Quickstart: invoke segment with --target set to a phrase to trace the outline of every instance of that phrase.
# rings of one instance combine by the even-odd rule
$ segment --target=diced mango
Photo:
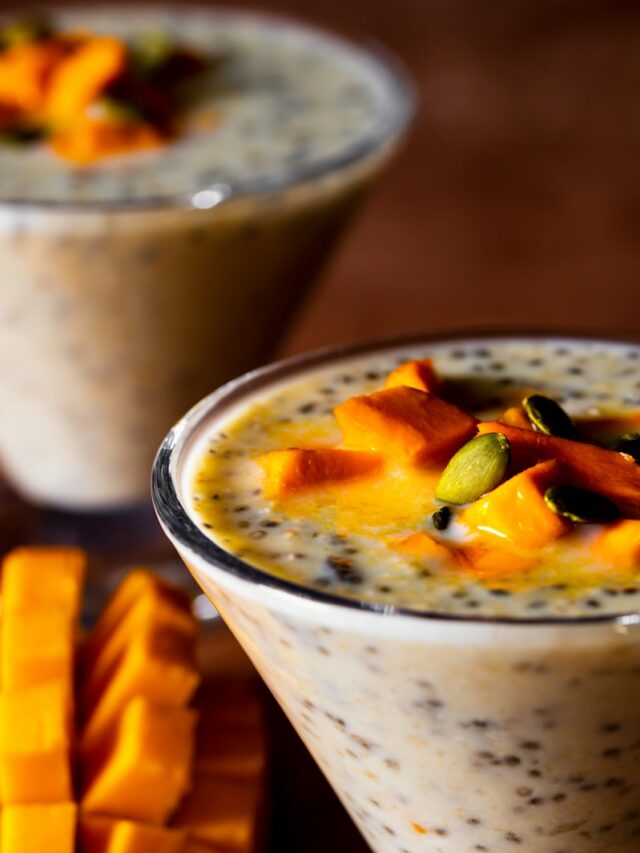
[[[403,363],[389,374],[386,379],[384,387],[389,388],[401,386],[411,387],[426,392],[437,393],[439,386],[439,382],[431,359],[427,358],[419,360],[413,360]]]
[[[73,681],[74,638],[75,627],[73,615],[66,609],[41,607],[21,610],[10,610],[3,614],[1,622],[1,648],[3,689],[14,690],[30,687],[50,681],[62,681],[71,685]]]
[[[476,419],[464,411],[432,394],[404,386],[399,386],[370,394],[351,397],[335,409],[335,415],[342,433],[345,446],[352,448],[377,452],[410,464],[442,462],[476,432]]]
[[[99,748],[105,739],[124,704],[134,696],[143,696],[158,705],[176,707],[187,703],[197,688],[200,678],[196,667],[194,637],[165,626],[151,626],[133,636],[118,666],[87,721],[81,737],[82,746],[87,752]]]
[[[80,853],[183,853],[186,837],[184,831],[125,820],[83,815],[79,823]]]
[[[76,164],[89,164],[104,157],[134,151],[158,147],[166,142],[166,137],[152,126],[139,121],[114,121],[110,119],[98,119],[83,117],[53,135],[50,139],[51,148],[61,157]]]
[[[266,497],[273,499],[280,499],[302,491],[348,481],[378,472],[382,466],[382,458],[375,453],[326,448],[306,449],[291,448],[268,452],[257,458],[265,473],[264,490]]]
[[[456,553],[450,548],[434,539],[425,532],[420,531],[394,543],[395,548],[401,552],[410,555],[427,558],[434,558],[439,561],[450,562],[456,560]]]
[[[4,612],[15,609],[55,607],[67,611],[74,616],[79,612],[84,577],[86,569],[86,554],[78,548],[52,547],[22,547],[11,552],[4,558],[2,572],[2,606]]]
[[[624,514],[631,518],[640,518],[640,468],[631,457],[593,445],[510,426],[499,422],[485,422],[478,425],[479,433],[500,432],[509,440],[513,470],[523,470],[545,460],[555,459],[560,467],[563,482],[596,492],[615,502]]]
[[[233,779],[222,777],[213,777],[196,774],[193,787],[178,811],[174,822],[176,826],[186,828],[190,838],[203,843],[214,845],[234,853],[251,853],[255,848],[263,789],[262,778]]]
[[[501,423],[524,429],[532,430],[533,428],[529,419],[521,406],[515,406],[507,409],[498,419]]]
[[[461,515],[461,520],[466,524],[491,547],[500,550],[530,551],[538,549],[552,542],[570,529],[570,525],[547,506],[544,500],[544,491],[559,480],[559,467],[554,460],[549,460],[524,471],[508,480],[469,506]]]
[[[525,571],[536,563],[534,557],[500,551],[490,548],[477,546],[465,548],[462,553],[463,563],[475,575],[485,578],[498,578]]]
[[[63,682],[52,682],[18,691],[4,691],[0,696],[0,777],[3,803],[7,804],[24,803],[44,804],[68,801],[73,798],[70,753],[72,736],[73,712],[70,684]]]
[[[0,54],[0,104],[23,113],[35,113],[43,107],[46,97],[48,84],[53,70],[64,54],[65,49],[63,45],[50,42],[33,42],[17,45]]]
[[[248,777],[258,775],[264,770],[266,763],[266,743],[264,730],[261,726],[252,729],[242,728],[215,728],[206,721],[199,726],[197,736],[197,749],[195,759],[195,770],[203,774],[236,777]]]
[[[74,853],[75,845],[77,808],[74,803],[29,805],[11,805],[3,807],[1,819],[0,849],[5,853]]]
[[[622,569],[628,569],[640,564],[640,520],[624,520],[614,524],[605,526],[590,546],[595,557],[611,564]]]
[[[118,720],[115,737],[107,754],[99,766],[89,768],[88,779],[82,799],[83,812],[159,824],[164,823],[176,807],[190,785],[194,745],[194,734],[197,717],[196,712],[191,709],[160,707],[141,697],[135,697],[127,703]]]
[[[197,624],[190,608],[181,602],[177,603],[174,595],[168,595],[163,585],[155,584],[144,589],[138,598],[124,614],[120,621],[91,659],[85,655],[84,667],[85,671],[82,689],[82,704],[85,712],[95,707],[108,682],[114,674],[129,645],[138,633],[169,628],[190,637],[196,637]]]

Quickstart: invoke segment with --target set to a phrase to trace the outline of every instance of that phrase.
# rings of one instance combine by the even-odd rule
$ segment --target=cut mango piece
[[[83,117],[51,137],[50,142],[52,148],[60,157],[77,164],[89,164],[104,157],[158,147],[166,142],[166,138],[153,127],[142,122],[124,121],[116,121],[105,119],[94,119]]]
[[[75,845],[77,808],[73,802],[51,805],[11,805],[3,807],[1,819],[0,849],[5,853],[74,853]]]
[[[455,551],[434,539],[426,533],[421,531],[413,534],[401,540],[394,543],[395,548],[405,554],[428,558],[434,558],[441,561],[450,562],[456,559]]]
[[[525,429],[532,430],[533,428],[529,419],[523,409],[519,406],[515,406],[507,409],[498,419],[501,423]]]
[[[476,432],[476,419],[459,408],[442,400],[435,395],[404,386],[398,386],[370,394],[351,397],[335,409],[335,415],[342,433],[344,444],[348,447],[378,452],[410,464],[443,462]]]
[[[73,684],[74,635],[75,627],[73,615],[67,610],[56,608],[33,608],[21,610],[10,610],[3,614],[1,622],[1,648],[3,689],[14,690],[30,687],[50,681],[62,681],[68,684]]]
[[[258,457],[258,461],[265,472],[264,492],[267,497],[273,499],[280,499],[305,490],[344,482],[375,473],[382,468],[382,458],[374,453],[325,448],[319,449],[298,449],[292,448],[268,452]]]
[[[204,774],[237,777],[248,777],[259,775],[266,768],[266,742],[264,730],[261,726],[252,729],[240,728],[235,729],[225,728],[221,729],[215,728],[208,721],[200,723],[197,736],[197,750],[195,760],[195,770]]]
[[[640,564],[640,520],[623,520],[612,525],[606,526],[593,542],[590,548],[596,557],[610,563],[622,569],[628,569]]]
[[[82,704],[86,712],[96,705],[108,682],[115,672],[130,643],[137,633],[158,630],[167,627],[191,637],[195,637],[197,630],[197,623],[190,609],[181,603],[176,603],[175,596],[167,594],[165,587],[159,583],[145,588],[138,598],[127,611],[92,659],[85,658],[85,675],[82,690]]]
[[[426,392],[437,393],[439,386],[439,382],[431,359],[425,359],[408,361],[398,367],[387,376],[384,387],[389,388],[404,386],[411,387]]]
[[[0,696],[0,776],[3,804],[25,803],[43,804],[69,801],[73,798],[70,756],[73,712],[71,691],[68,683],[53,682],[16,692],[4,691]]]
[[[64,125],[82,114],[117,76],[125,70],[127,62],[126,46],[120,39],[109,37],[95,37],[86,40],[57,65],[50,76],[46,101],[46,112],[49,120],[55,125]]]
[[[79,823],[79,837],[81,853],[181,853],[185,845],[186,837],[184,831],[125,820],[83,815]]]
[[[559,463],[563,482],[594,491],[614,501],[625,515],[632,518],[640,518],[640,468],[631,457],[593,445],[522,429],[497,422],[479,423],[479,432],[501,432],[509,440],[512,465],[515,470],[523,470],[545,460],[554,459]]]
[[[4,558],[2,573],[2,606],[4,611],[34,607],[38,608],[55,607],[65,610],[75,617],[79,611],[84,577],[86,569],[86,554],[78,548],[52,547],[22,547],[14,550]]]
[[[197,716],[195,711],[189,709],[160,707],[141,697],[136,697],[126,704],[119,719],[115,737],[109,751],[100,765],[88,768],[88,781],[82,801],[83,812],[153,823],[164,823],[176,807],[190,785],[194,745],[194,735]]]
[[[49,42],[33,42],[17,45],[3,52],[0,56],[0,105],[31,115],[41,110],[45,102],[48,84],[53,70],[64,55],[66,50],[65,45]]]
[[[462,555],[464,562],[469,570],[474,574],[485,579],[502,577],[523,572],[534,565],[536,561],[535,557],[498,551],[493,548],[470,547],[463,550]]]
[[[198,685],[200,677],[196,669],[194,637],[165,626],[152,626],[136,633],[131,639],[116,671],[101,695],[86,724],[81,739],[83,749],[87,751],[98,749],[107,737],[112,726],[124,704],[134,696],[140,695],[159,705],[174,707],[188,703]]]
[[[250,679],[233,677],[217,678],[206,680],[199,689],[196,703],[201,716],[201,725],[215,728],[252,729],[264,726],[264,716],[263,707],[254,684]]]
[[[214,845],[234,853],[250,853],[255,849],[263,788],[263,782],[259,776],[248,779],[233,779],[222,777],[211,777],[196,773],[193,787],[180,808],[174,822],[176,826],[186,828],[190,838],[203,843]]]
[[[533,551],[551,543],[570,529],[570,525],[563,519],[548,508],[544,500],[545,490],[558,482],[559,467],[554,460],[549,460],[524,471],[508,480],[469,506],[461,515],[461,520],[494,548],[498,550]]]
[[[117,587],[106,605],[86,642],[85,658],[89,660],[95,659],[108,638],[116,629],[132,606],[141,598],[147,595],[153,595],[157,592],[177,606],[188,610],[190,606],[189,600],[185,593],[146,569],[137,568],[130,571]]]
[[[622,414],[579,417],[573,419],[576,433],[582,441],[600,444],[607,446],[623,435],[629,433],[640,433],[640,411],[636,410]]]

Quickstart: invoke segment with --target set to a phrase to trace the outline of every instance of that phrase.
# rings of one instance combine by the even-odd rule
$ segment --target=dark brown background
[[[403,57],[417,82],[421,111],[404,151],[381,183],[281,350],[291,352],[327,343],[384,334],[455,327],[525,325],[637,331],[640,311],[640,4],[632,0],[354,0],[262,0],[251,7],[295,15],[358,37],[366,35],[383,41]],[[281,717],[276,713],[274,853],[355,853],[365,849]],[[0,0],[0,8],[17,6]]]

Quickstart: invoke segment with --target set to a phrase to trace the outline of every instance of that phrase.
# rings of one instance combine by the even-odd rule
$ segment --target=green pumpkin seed
[[[614,441],[611,445],[611,449],[629,455],[634,459],[636,463],[640,464],[640,433],[626,433]]]
[[[549,435],[567,438],[573,437],[574,430],[572,422],[569,416],[556,401],[543,395],[533,394],[523,400],[522,405],[531,423],[536,431]]]
[[[440,508],[433,513],[431,518],[435,529],[441,531],[446,530],[452,518],[452,512],[450,508],[445,506]]]
[[[509,441],[502,433],[488,433],[477,436],[467,443],[452,457],[441,476],[436,489],[435,495],[438,500],[457,505],[469,503],[477,499],[500,484],[506,475],[510,459]]]
[[[620,516],[620,511],[616,504],[607,498],[595,492],[570,485],[559,485],[548,488],[544,495],[545,504],[555,513],[575,523],[607,523],[617,520]]]

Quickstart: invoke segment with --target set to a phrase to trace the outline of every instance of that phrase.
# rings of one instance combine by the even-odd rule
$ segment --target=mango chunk
[[[145,569],[138,568],[130,571],[118,586],[106,605],[85,644],[84,658],[90,662],[96,659],[102,648],[110,636],[117,628],[131,607],[144,597],[148,595],[153,596],[157,593],[178,607],[188,610],[190,606],[188,598],[183,592]]]
[[[177,602],[173,595],[168,595],[165,588],[159,583],[144,589],[138,598],[124,614],[114,629],[99,648],[95,649],[92,657],[86,655],[84,664],[85,674],[82,690],[82,703],[85,711],[95,706],[118,666],[129,645],[138,633],[170,628],[189,637],[195,638],[197,627],[196,621],[189,607]]]
[[[80,549],[60,547],[24,547],[13,550],[4,558],[2,572],[2,605],[4,611],[31,608],[56,607],[67,611],[75,617],[79,612],[84,577],[86,569],[86,555]]]
[[[52,682],[16,692],[11,691],[0,694],[0,779],[3,803],[8,804],[30,803],[43,804],[69,801],[73,798],[70,756],[73,720],[72,697],[69,682]]]
[[[442,462],[476,432],[476,419],[464,411],[432,394],[404,386],[399,386],[370,394],[352,397],[337,407],[334,412],[343,436],[343,441],[346,447],[377,452],[410,464]]]
[[[467,567],[473,574],[487,579],[492,578],[499,578],[525,571],[536,563],[534,557],[500,551],[490,548],[478,546],[463,549],[462,556]]]
[[[432,558],[441,561],[450,562],[456,560],[456,553],[450,548],[431,537],[426,532],[420,531],[394,543],[396,549],[405,554],[419,557]]]
[[[523,470],[545,460],[555,459],[560,467],[563,482],[596,492],[615,502],[624,514],[631,518],[640,518],[640,468],[631,457],[593,445],[510,426],[499,422],[485,422],[478,425],[479,433],[500,432],[509,440],[512,465],[515,470]]]
[[[330,448],[308,449],[291,448],[268,452],[258,457],[258,461],[265,473],[264,490],[266,497],[273,499],[280,499],[302,491],[344,482],[375,473],[382,468],[382,460],[379,454]]]
[[[115,737],[103,760],[96,766],[88,768],[88,778],[82,800],[83,812],[159,824],[165,823],[190,785],[194,746],[194,737],[197,714],[191,709],[160,707],[142,697],[135,697],[126,704],[118,722]]]
[[[622,569],[628,569],[640,564],[640,520],[624,520],[605,527],[598,535],[591,545],[591,550],[596,557],[612,564]]]
[[[49,78],[52,71],[63,55],[63,46],[50,42],[33,42],[14,46],[0,54],[0,104],[19,113],[32,113],[41,109],[45,102]]]
[[[79,836],[81,853],[182,853],[186,839],[184,831],[125,820],[83,815],[79,823]]]
[[[546,489],[558,482],[560,471],[558,464],[553,459],[526,470],[508,480],[469,506],[461,515],[461,520],[496,550],[532,551],[544,547],[568,531],[571,525],[548,508],[544,500],[544,493]]]
[[[384,387],[389,388],[404,386],[411,387],[426,392],[437,393],[439,386],[439,382],[431,359],[425,358],[426,359],[408,361],[402,364],[394,370],[387,376]]]
[[[263,783],[261,777],[238,779],[206,776],[196,773],[193,787],[181,806],[174,821],[175,825],[186,829],[191,840],[216,846],[234,853],[251,853],[255,848],[260,815]]]
[[[87,721],[81,737],[82,748],[88,752],[98,748],[108,736],[114,722],[125,703],[134,696],[143,696],[160,706],[175,707],[188,703],[198,685],[200,677],[196,667],[194,637],[164,625],[151,625],[133,636],[115,671],[100,696]]]
[[[524,410],[519,406],[515,406],[507,409],[498,419],[501,423],[517,427],[523,429],[532,430],[533,428]]]
[[[73,802],[54,804],[29,805],[8,805],[3,808],[1,820],[0,849],[5,853],[74,853],[75,845],[77,807]]]
[[[252,729],[240,728],[235,729],[231,728],[217,729],[206,723],[199,725],[197,736],[197,750],[195,758],[195,770],[203,774],[236,777],[249,777],[259,775],[266,768],[266,741],[263,727],[257,727]]]
[[[3,689],[14,690],[30,687],[50,681],[62,681],[68,684],[73,684],[74,635],[75,627],[73,615],[66,609],[41,607],[21,610],[10,610],[4,614],[1,623],[1,649]]]

